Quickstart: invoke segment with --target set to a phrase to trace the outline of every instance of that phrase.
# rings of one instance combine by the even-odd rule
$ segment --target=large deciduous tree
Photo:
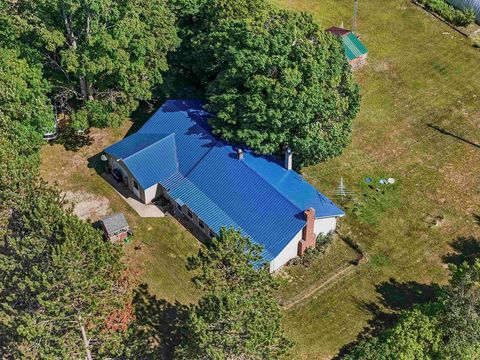
[[[18,40],[29,49],[34,49],[45,65],[45,74],[52,84],[57,104],[71,113],[74,127],[101,126],[117,125],[137,107],[139,100],[149,100],[152,96],[152,89],[162,83],[162,74],[167,68],[166,54],[175,48],[178,42],[175,25],[175,18],[164,0],[141,1],[94,0],[20,0],[8,2],[8,6],[3,9],[2,23],[8,23]]]
[[[417,306],[410,310],[404,311],[395,325],[378,336],[365,339],[355,346],[344,358],[350,360],[384,359],[388,360],[403,359],[407,360],[428,359],[475,359],[480,357],[480,261],[478,260],[470,266],[466,263],[460,266],[452,266],[452,277],[448,285],[442,288],[437,301]]]
[[[354,81],[340,41],[332,35],[323,31],[308,14],[291,12],[273,9],[261,1],[239,2],[228,0],[215,0],[207,2],[200,2],[198,13],[183,15],[180,24],[188,30],[180,32],[184,42],[177,56],[177,62],[181,65],[180,72],[205,88],[208,108],[216,115],[211,122],[214,132],[229,141],[245,145],[262,154],[279,154],[288,146],[294,151],[297,165],[307,165],[338,155],[349,142],[353,120],[359,109],[359,89]]]
[[[48,82],[44,79],[40,66],[31,65],[24,59],[20,58],[17,50],[2,48],[0,46],[0,106],[4,119],[8,119],[31,125],[35,130],[40,131],[50,130],[54,124],[54,118],[53,109],[47,94],[51,90]]]
[[[286,353],[290,344],[283,332],[280,325],[281,313],[272,293],[276,286],[276,282],[265,268],[255,269],[252,264],[259,265],[261,260],[261,248],[257,245],[253,245],[248,238],[243,237],[239,232],[232,229],[222,229],[218,238],[213,239],[209,247],[201,249],[198,255],[190,260],[189,268],[195,272],[194,282],[202,289],[204,294],[198,303],[191,308],[191,312],[184,330],[184,342],[178,347],[176,355],[181,359],[275,359]]]

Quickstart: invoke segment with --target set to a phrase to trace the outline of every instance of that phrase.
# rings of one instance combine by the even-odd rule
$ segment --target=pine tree
[[[194,282],[205,292],[198,304],[191,307],[190,315],[184,329],[184,341],[177,349],[177,356],[181,359],[275,359],[285,354],[291,344],[281,329],[281,313],[273,294],[277,284],[266,268],[260,267],[262,248],[252,243],[238,231],[231,229],[222,229],[218,238],[213,239],[209,246],[200,250],[198,256],[190,259],[189,267],[195,273]],[[260,268],[255,269],[254,265]]]
[[[104,240],[100,232],[67,211],[59,193],[38,179],[38,152],[40,141],[37,134],[27,126],[11,120],[0,114],[0,216],[0,329],[0,353],[9,358],[83,358],[89,353],[98,357],[116,356],[124,352],[123,340],[126,335],[126,323],[134,319],[131,308],[131,291],[121,258],[122,252],[120,248]]]

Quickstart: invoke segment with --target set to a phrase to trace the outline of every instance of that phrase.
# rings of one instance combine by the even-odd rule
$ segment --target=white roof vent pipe
[[[285,165],[284,165],[287,170],[292,170],[293,159],[293,155],[292,151],[289,146],[285,151]]]
[[[237,158],[238,160],[242,160],[244,156],[244,154],[243,150],[239,148],[238,150],[237,148]]]

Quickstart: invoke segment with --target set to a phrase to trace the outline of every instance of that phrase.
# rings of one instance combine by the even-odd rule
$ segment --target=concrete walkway
[[[108,173],[103,173],[102,176],[114,189],[121,198],[130,205],[132,209],[136,211],[140,217],[149,218],[153,218],[164,217],[165,215],[160,209],[159,207],[153,204],[145,204],[140,201],[124,184],[116,182],[116,180]]]

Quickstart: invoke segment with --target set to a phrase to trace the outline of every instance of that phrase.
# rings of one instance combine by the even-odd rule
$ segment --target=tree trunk
[[[83,97],[84,101],[87,99],[92,100],[93,98],[91,94],[90,95],[89,87],[86,80],[84,76],[79,76],[80,85],[82,97]]]
[[[69,44],[75,51],[77,48],[77,44],[75,34],[73,33],[70,14],[66,12],[64,4],[62,0],[62,14]],[[84,75],[80,75],[79,78],[80,88],[83,100],[86,101],[87,99],[92,100],[93,98],[89,90],[89,87],[86,80]]]
[[[78,314],[78,322],[80,327],[82,338],[82,339],[84,343],[86,354],[86,359],[88,360],[92,360],[92,356],[89,347],[89,342],[87,337],[85,328],[83,323],[82,318],[80,314]]]

